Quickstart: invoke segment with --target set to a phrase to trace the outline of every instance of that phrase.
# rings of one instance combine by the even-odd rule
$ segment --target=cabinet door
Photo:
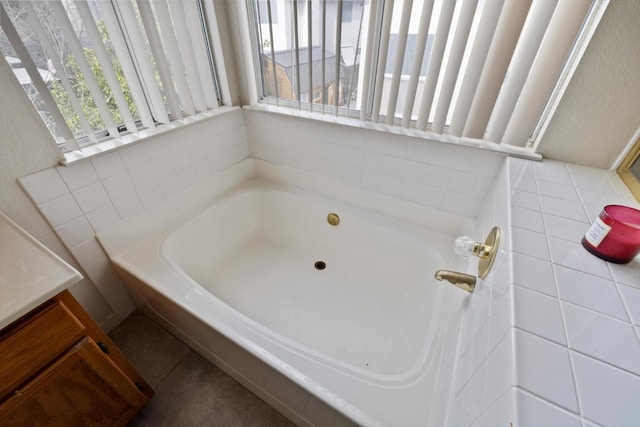
[[[42,306],[34,313],[0,332],[0,401],[24,382],[35,375],[69,349],[86,335],[86,329],[61,301],[52,301]]]
[[[85,335],[93,339],[96,343],[105,345],[108,350],[108,356],[113,363],[136,384],[140,386],[149,400],[154,394],[153,390],[123,355],[117,347],[81,306],[69,292],[65,290],[53,298],[65,306],[82,325],[86,331]]]
[[[62,357],[23,388],[15,391],[13,395],[0,406],[0,425],[5,426],[115,426],[124,426],[146,402],[146,397],[99,348],[93,340],[85,338],[66,353]]]

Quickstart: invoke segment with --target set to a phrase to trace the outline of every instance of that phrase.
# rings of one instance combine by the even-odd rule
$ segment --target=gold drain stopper
[[[329,213],[327,217],[327,220],[329,224],[333,226],[337,226],[339,224],[340,220],[339,216],[335,213]]]

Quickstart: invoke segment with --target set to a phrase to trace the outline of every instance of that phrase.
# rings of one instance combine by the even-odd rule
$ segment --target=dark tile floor
[[[132,364],[155,390],[156,394],[130,424],[130,426],[170,427],[212,426],[294,426],[291,422],[284,417],[215,366],[195,352],[140,312],[135,312],[109,334],[114,343],[119,347]]]

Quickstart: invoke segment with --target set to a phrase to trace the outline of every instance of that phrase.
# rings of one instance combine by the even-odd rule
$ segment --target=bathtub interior
[[[439,268],[450,268],[457,263],[443,248],[450,247],[451,237],[435,232],[420,231],[388,219],[366,218],[372,214],[358,212],[334,201],[329,203],[281,191],[241,191],[214,205],[172,232],[161,247],[165,260],[226,304],[269,331],[278,339],[327,361],[359,372],[385,376],[406,375],[416,370],[437,343],[442,309],[452,294],[442,290],[443,284],[434,281],[433,274]],[[326,220],[329,210],[340,215],[340,225],[332,226]],[[324,263],[325,269],[315,268],[318,261]]]
[[[151,314],[193,348],[293,420],[319,420],[299,425],[326,424],[327,414],[309,408],[327,405],[359,425],[444,425],[451,405],[456,353],[462,318],[469,302],[468,293],[432,278],[436,269],[445,268],[467,272],[467,262],[454,256],[452,245],[455,236],[471,233],[474,224],[463,217],[347,186],[324,178],[249,158],[152,209],[97,236],[140,309]],[[340,226],[331,228],[325,218],[330,211],[340,214]],[[255,364],[238,356],[246,352],[269,367],[258,371]],[[304,392],[281,393],[287,383],[302,388]],[[312,267],[316,260],[325,260],[328,268],[319,272]],[[281,270],[294,271],[299,272],[279,282]],[[297,310],[295,297],[309,305]],[[414,282],[401,283],[398,276]],[[271,284],[282,286],[280,290],[271,289]]]

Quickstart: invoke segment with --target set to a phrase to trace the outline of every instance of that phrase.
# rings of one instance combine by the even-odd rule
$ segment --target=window
[[[636,199],[640,202],[640,139],[638,139],[624,159],[617,171],[623,181],[627,186]]]
[[[199,0],[172,1],[162,0],[152,2],[127,0],[115,1],[90,0],[84,1],[20,1],[0,0],[0,50],[63,151],[72,151],[105,138],[118,137],[124,133],[152,127],[217,107],[219,99],[203,11]]]
[[[585,0],[576,2],[476,0],[382,0],[269,0],[272,8],[300,10],[299,4],[306,4],[306,14],[289,13],[279,22],[267,22],[254,18],[256,40],[254,44],[259,62],[262,102],[308,110],[319,113],[342,115],[382,124],[424,131],[451,139],[500,144],[513,152],[532,145],[530,139],[536,129],[559,78],[564,75],[565,61],[581,36],[588,37],[587,24],[594,27],[607,4],[606,0]],[[320,97],[311,96],[321,87],[326,89]]]
[[[257,10],[259,18],[259,24],[269,24],[269,17],[268,0],[257,0]],[[277,7],[272,7],[270,11],[271,15],[271,22],[277,25],[278,21],[278,16]]]
[[[264,3],[260,1],[253,3],[258,37],[257,44],[258,56],[262,72],[261,77],[264,98],[276,103],[304,102],[311,107],[356,108],[358,94],[361,39],[361,27],[365,11],[364,2],[304,0],[270,0],[265,3],[267,8],[285,10],[287,19],[263,23],[260,19]],[[344,11],[347,11],[350,22],[345,22]]]
[[[343,2],[342,7],[342,22],[345,23],[352,22],[353,18],[353,5],[352,0],[347,0]]]

